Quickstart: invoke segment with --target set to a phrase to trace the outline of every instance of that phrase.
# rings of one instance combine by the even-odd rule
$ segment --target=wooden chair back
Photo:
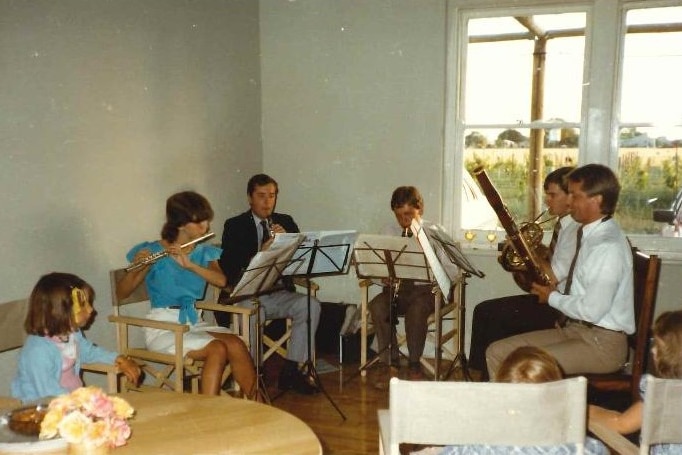
[[[537,384],[484,383],[460,382],[405,381],[394,378],[390,380],[389,410],[379,410],[380,444],[380,453],[399,454],[399,443],[443,445],[549,446],[553,445],[574,444],[577,453],[583,453],[586,430],[586,379],[582,376],[559,381]]]
[[[634,307],[636,327],[635,333],[628,336],[628,343],[633,354],[631,360],[631,371],[627,372],[625,367],[620,371],[610,374],[586,374],[590,386],[599,391],[617,391],[624,392],[629,391],[632,401],[637,401],[639,397],[639,382],[646,369],[646,362],[648,358],[650,334],[654,315],[661,265],[661,259],[656,255],[648,255],[633,247],[634,287]]]
[[[20,299],[0,304],[0,332],[3,336],[0,336],[0,352],[8,351],[19,348],[23,346],[26,335],[24,328],[24,321],[26,316],[27,306],[27,299]]]

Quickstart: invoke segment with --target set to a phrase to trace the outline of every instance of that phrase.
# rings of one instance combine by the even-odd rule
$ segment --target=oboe
[[[135,270],[149,264],[151,264],[168,255],[170,253],[166,250],[165,250],[150,255],[138,261],[131,264],[125,268],[125,271],[128,272]],[[198,238],[181,245],[180,248],[182,249],[189,246],[203,241],[215,235],[213,232],[210,232]]]
[[[274,238],[275,233],[273,228],[274,224],[271,217],[268,217],[266,220],[267,227],[269,232],[270,238]]]

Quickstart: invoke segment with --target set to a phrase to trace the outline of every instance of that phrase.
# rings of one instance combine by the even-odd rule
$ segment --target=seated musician
[[[238,336],[226,332],[223,328],[210,325],[202,320],[195,307],[195,302],[203,296],[207,282],[218,287],[224,286],[226,279],[217,262],[221,252],[219,248],[208,244],[185,245],[205,235],[209,229],[209,224],[213,217],[213,210],[204,196],[192,191],[184,191],[170,196],[166,202],[166,221],[162,228],[160,240],[140,242],[127,253],[127,258],[131,263],[146,264],[127,273],[116,285],[116,293],[121,300],[127,297],[144,282],[150,298],[151,309],[146,318],[160,321],[177,322],[189,325],[189,331],[183,334],[184,356],[204,362],[201,377],[201,394],[216,395],[220,393],[223,372],[227,364],[231,365],[235,379],[248,398],[258,400],[255,368],[245,344]],[[166,353],[175,353],[175,337],[172,331],[150,328],[144,328],[145,340],[148,349]],[[144,263],[146,258],[165,251],[169,254],[155,262]]]
[[[279,187],[277,182],[270,176],[263,174],[258,174],[251,177],[247,184],[247,196],[250,209],[225,221],[222,242],[223,252],[219,262],[226,275],[228,288],[236,286],[253,257],[259,251],[268,249],[273,242],[272,234],[289,232],[296,233],[300,231],[292,216],[274,212],[277,201]],[[287,357],[279,375],[278,386],[280,390],[292,390],[301,394],[314,394],[318,388],[299,369],[299,364],[308,361],[308,316],[310,316],[311,341],[314,342],[319,321],[321,308],[318,299],[310,298],[310,315],[308,315],[308,297],[295,291],[293,283],[289,280],[283,280],[286,289],[260,296],[260,301],[263,320],[288,318],[292,320],[291,336],[287,348]],[[256,335],[255,318],[251,318],[252,347],[258,346]],[[242,301],[234,304],[247,307],[253,307],[252,301]],[[230,321],[226,318],[219,318],[218,323],[226,326]]]
[[[400,366],[399,351],[395,332],[392,327],[396,320],[391,321],[389,316],[405,315],[405,330],[408,353],[408,379],[413,380],[425,379],[420,363],[426,340],[429,316],[434,310],[433,284],[402,279],[399,283],[397,291],[397,300],[394,304],[395,315],[390,310],[391,293],[395,293],[396,289],[390,289],[385,281],[382,292],[375,296],[368,304],[376,334],[380,359],[391,371],[391,375],[396,375]],[[427,228],[430,223],[423,220],[424,202],[419,190],[413,186],[402,186],[395,189],[391,197],[390,206],[398,224],[392,223],[383,229],[382,234],[411,237],[413,234],[410,227],[414,218]],[[381,388],[387,386],[383,381],[375,385]],[[448,269],[450,263],[443,260],[440,262]],[[389,353],[389,338],[391,349]],[[447,271],[451,275],[455,272]]]
[[[566,316],[557,327],[513,336],[491,344],[485,354],[490,377],[494,378],[501,362],[510,352],[519,347],[528,345],[542,347],[555,357],[566,374],[589,373],[609,373],[619,369],[628,355],[626,334],[634,333],[635,323],[633,300],[633,259],[631,249],[625,236],[613,217],[620,191],[620,185],[613,171],[605,166],[597,164],[587,164],[567,174],[570,210],[571,216],[581,225],[578,230],[576,251],[563,290],[554,285],[532,284],[531,292],[538,297],[538,302],[555,308]]]
[[[517,334],[554,327],[561,314],[558,310],[548,305],[540,304],[536,295],[528,293],[520,295],[502,297],[481,302],[474,309],[469,363],[469,367],[480,371],[482,380],[488,380],[485,351],[491,343]],[[557,280],[557,289],[563,290],[565,282],[575,250],[577,229],[579,225],[569,214],[568,188],[565,177],[574,167],[563,167],[555,170],[546,176],[544,183],[545,202],[550,215],[557,217],[549,249],[551,256],[551,268]]]

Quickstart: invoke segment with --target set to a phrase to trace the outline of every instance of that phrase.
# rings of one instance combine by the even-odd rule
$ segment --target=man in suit
[[[220,260],[220,264],[227,277],[228,287],[232,288],[238,283],[252,258],[259,251],[268,249],[273,242],[273,234],[289,232],[301,232],[291,216],[274,212],[278,194],[278,183],[271,177],[264,174],[256,174],[247,183],[247,195],[250,209],[237,216],[227,219],[224,225],[222,240],[223,253]],[[292,318],[292,332],[287,349],[287,357],[279,376],[279,389],[284,390],[292,389],[301,394],[313,394],[317,389],[299,369],[299,364],[308,361],[308,300],[306,295],[295,292],[293,282],[289,279],[283,279],[284,289],[260,297],[261,310],[264,320],[287,318]],[[320,303],[311,297],[310,312],[311,338],[313,342],[320,318]],[[258,346],[259,340],[253,339],[256,330],[252,329],[252,346]],[[252,306],[250,300],[236,303],[241,306]]]

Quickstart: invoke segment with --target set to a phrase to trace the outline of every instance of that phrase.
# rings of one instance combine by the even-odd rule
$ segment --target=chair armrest
[[[137,326],[142,327],[146,327],[165,330],[184,333],[189,331],[189,325],[170,322],[159,321],[143,318],[109,315],[108,320],[113,323]]]
[[[202,303],[196,303],[196,308],[209,311],[219,312],[223,312],[236,314],[240,314],[246,316],[250,316],[255,314],[255,309],[251,308],[246,308],[233,305],[228,305],[212,303]]]
[[[588,421],[588,429],[600,440],[606,445],[617,453],[624,455],[634,455],[639,454],[639,448],[622,435],[598,421]]]
[[[96,363],[81,363],[81,369],[95,372],[104,373],[110,373],[117,374],[122,373],[115,364]]]

